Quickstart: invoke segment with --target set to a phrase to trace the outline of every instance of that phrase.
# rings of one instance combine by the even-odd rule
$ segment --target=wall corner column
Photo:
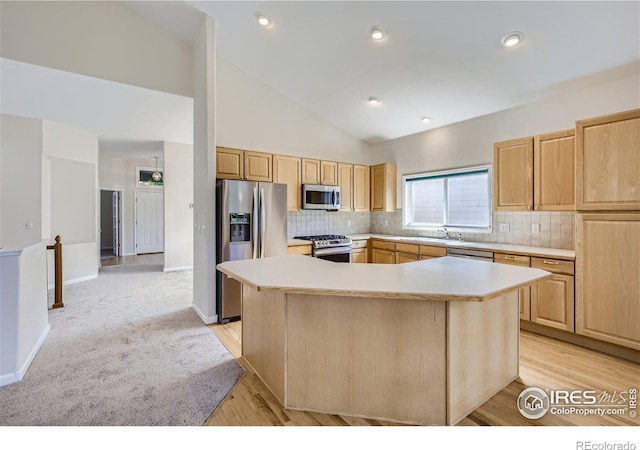
[[[216,267],[215,178],[215,73],[216,67],[215,56],[215,23],[210,17],[204,16],[198,36],[193,47],[194,109],[194,271],[193,308],[206,324],[217,322],[216,299]]]

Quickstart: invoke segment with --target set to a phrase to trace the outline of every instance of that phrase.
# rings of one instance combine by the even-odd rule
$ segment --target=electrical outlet
[[[534,234],[540,233],[540,225],[538,224],[532,224],[532,233],[536,233]]]
[[[348,227],[351,227],[351,220],[348,220],[347,223]]]
[[[389,222],[386,218],[384,221],[384,226],[387,227],[389,223]]]
[[[503,232],[507,232],[510,231],[510,224],[508,223],[500,223],[499,226],[499,231]]]
[[[28,230],[32,230],[33,228],[33,222],[25,222],[25,229]]]

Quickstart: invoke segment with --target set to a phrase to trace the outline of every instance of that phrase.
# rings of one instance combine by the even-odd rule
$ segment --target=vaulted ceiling
[[[526,104],[554,94],[629,73],[638,73],[640,66],[640,3],[605,1],[506,2],[354,1],[237,2],[223,1],[186,2],[134,1],[123,4],[186,40],[193,40],[202,13],[215,18],[217,55],[354,136],[372,144]],[[159,139],[190,143],[192,130],[192,99],[145,90],[10,61],[2,60],[3,112],[60,121],[96,132],[117,150],[119,140]],[[503,48],[499,40],[510,31],[520,31],[525,39],[515,48]],[[370,27],[381,26],[387,34],[380,42],[370,39]],[[257,22],[258,11],[273,20],[269,27],[261,27]],[[37,95],[38,102],[25,103],[22,98]],[[381,101],[373,106],[366,100],[373,95]],[[29,104],[44,111],[21,111]],[[73,100],[76,108],[59,107]],[[420,120],[426,115],[433,119],[427,125]],[[141,148],[148,154],[153,145]]]

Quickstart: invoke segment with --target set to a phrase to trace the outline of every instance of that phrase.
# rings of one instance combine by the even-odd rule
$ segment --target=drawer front
[[[312,247],[309,243],[309,245],[299,245],[289,246],[288,249],[288,254],[291,255],[311,255],[312,253]]]
[[[531,258],[527,256],[508,254],[498,253],[494,253],[494,262],[498,263],[514,265],[529,267]]]
[[[390,242],[381,240],[374,240],[376,239],[372,240],[372,247],[375,248],[387,250],[395,251],[396,245],[394,242]]]
[[[554,273],[560,273],[564,274],[573,275],[574,273],[574,261],[561,260],[549,258],[541,258],[535,257],[531,259],[531,267],[535,268],[539,268]]]
[[[439,257],[446,256],[447,254],[447,250],[445,247],[431,246],[420,245],[420,254],[423,256],[435,257]]]
[[[368,240],[367,239],[364,239],[360,240],[352,240],[352,248],[356,249],[357,248],[366,248]]]
[[[396,243],[395,250],[399,252],[408,253],[418,255],[420,252],[420,246],[416,244],[398,243]]]

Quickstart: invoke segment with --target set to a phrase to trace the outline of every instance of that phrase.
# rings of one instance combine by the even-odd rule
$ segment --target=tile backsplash
[[[574,250],[574,212],[492,212],[492,233],[462,233],[463,240],[474,242],[490,242]],[[406,230],[402,228],[402,210],[391,213],[377,212],[334,212],[319,210],[304,210],[287,214],[288,238],[305,235],[330,234],[354,234],[367,233],[409,236],[443,237],[443,233],[436,231],[426,231]],[[500,223],[508,225],[509,231],[500,231]],[[533,224],[539,224],[539,233],[532,233]],[[451,239],[457,239],[457,232],[450,232]]]
[[[575,212],[555,212],[543,211],[541,212],[493,212],[492,221],[492,233],[462,233],[463,240],[478,242],[487,242],[534,246],[551,248],[574,249],[574,228]],[[402,210],[391,213],[385,213],[377,212],[371,213],[371,225],[370,232],[376,234],[386,234],[412,236],[437,237],[443,237],[443,233],[436,231],[424,231],[406,230],[402,228]],[[509,231],[500,231],[500,223],[509,225]],[[535,223],[539,225],[539,233],[532,233],[532,227]],[[457,233],[453,232],[449,234],[453,239],[457,239]]]
[[[352,234],[369,233],[371,224],[370,219],[371,213],[367,212],[349,212],[335,211],[313,210],[304,210],[296,212],[289,212],[287,215],[287,234],[289,239],[295,236],[327,234],[341,234],[348,235]]]

